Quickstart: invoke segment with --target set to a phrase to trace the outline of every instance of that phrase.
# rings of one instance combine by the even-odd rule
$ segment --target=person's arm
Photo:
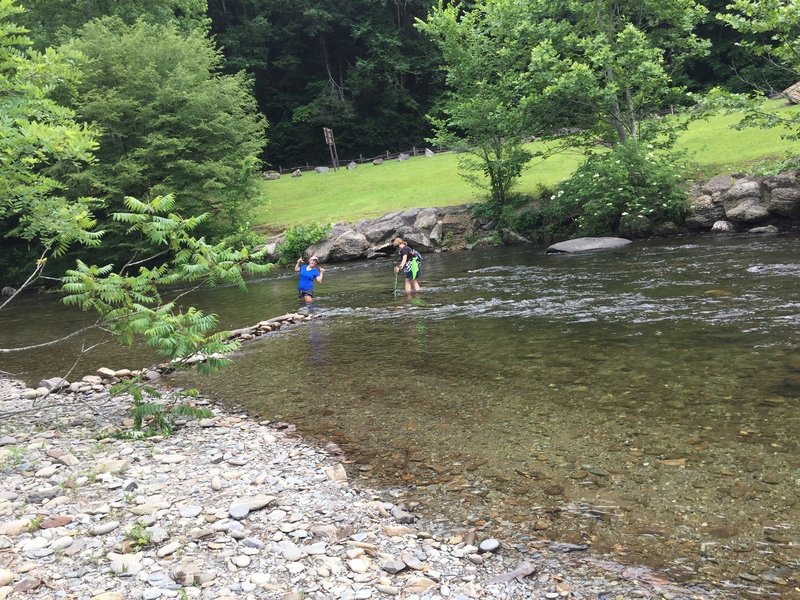
[[[302,257],[299,257],[295,265],[294,270],[295,272],[299,272],[300,270],[300,265],[304,262]]]
[[[406,263],[407,259],[407,254],[402,254],[401,260],[400,264],[396,267],[395,268],[395,272],[398,272],[403,269]]]
[[[320,273],[316,278],[316,281],[320,283],[322,282],[325,269],[320,267],[319,269]]]

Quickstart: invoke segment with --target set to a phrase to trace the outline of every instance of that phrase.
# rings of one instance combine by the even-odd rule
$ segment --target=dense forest
[[[266,166],[288,166],[329,161],[321,127],[333,127],[341,157],[366,156],[424,146],[433,131],[427,115],[436,113],[437,103],[446,88],[440,48],[431,37],[423,34],[417,25],[437,3],[433,0],[223,0],[178,0],[160,2],[109,0],[21,0],[27,12],[18,20],[29,28],[38,48],[62,45],[81,35],[90,21],[113,16],[130,25],[141,19],[162,25],[173,24],[183,31],[199,30],[223,53],[219,68],[228,74],[246,73],[250,78],[259,110],[269,123],[269,143],[260,154]],[[793,82],[794,74],[748,51],[743,42],[743,35],[715,17],[724,10],[729,0],[702,0],[699,4],[707,9],[695,29],[698,35],[710,42],[706,53],[686,60],[670,74],[675,81],[696,92],[720,85],[732,91],[748,91],[754,86],[778,92]],[[460,2],[460,8],[467,11],[475,2]],[[768,32],[754,35],[768,40]]]

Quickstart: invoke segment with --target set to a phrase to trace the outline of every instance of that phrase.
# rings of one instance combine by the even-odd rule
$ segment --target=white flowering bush
[[[577,169],[573,176],[559,185],[542,211],[542,225],[548,234],[575,235],[612,235],[644,217],[654,224],[667,221],[679,224],[683,221],[689,204],[688,196],[681,184],[686,166],[676,155],[657,152],[652,146],[633,141],[617,145],[609,152],[591,156]]]

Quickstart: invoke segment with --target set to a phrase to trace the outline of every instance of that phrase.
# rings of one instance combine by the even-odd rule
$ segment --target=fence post
[[[359,154],[359,162],[362,163],[364,162],[363,155],[361,154]]]
[[[306,162],[306,170],[309,171],[310,171],[310,167],[308,162]]]
[[[389,160],[389,152],[390,151],[386,150],[386,160]]]
[[[416,157],[417,155],[416,147],[414,147],[416,146],[412,147],[413,156]]]

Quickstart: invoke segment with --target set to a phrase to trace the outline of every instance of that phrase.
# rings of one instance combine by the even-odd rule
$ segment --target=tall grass
[[[442,153],[432,157],[418,156],[402,162],[390,161],[377,166],[367,162],[350,171],[345,168],[323,174],[305,173],[299,178],[284,176],[278,180],[263,182],[264,201],[256,211],[255,222],[258,228],[267,231],[280,231],[289,226],[313,222],[332,223],[344,220],[351,222],[406,209],[458,205],[482,200],[481,193],[463,180],[458,171],[458,154]],[[800,142],[782,139],[783,131],[755,129],[736,130],[731,127],[739,120],[737,116],[718,115],[705,120],[693,122],[679,139],[675,150],[684,151],[699,169],[686,175],[688,179],[708,177],[712,175],[746,172],[761,163],[781,160],[800,153]],[[581,154],[573,151],[558,154],[542,161],[534,161],[524,172],[517,189],[523,193],[534,193],[539,186],[552,186],[570,175],[581,162]],[[541,149],[541,142],[532,142],[531,150]]]

